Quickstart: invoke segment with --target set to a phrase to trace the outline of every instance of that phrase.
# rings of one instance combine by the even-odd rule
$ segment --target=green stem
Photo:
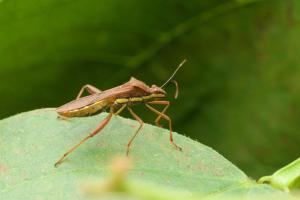
[[[265,183],[269,184],[274,187],[285,191],[288,192],[292,189],[293,189],[299,186],[300,184],[300,158],[299,158],[296,160],[284,167],[275,172],[273,175],[269,176],[265,176],[259,179],[258,182],[259,183]]]

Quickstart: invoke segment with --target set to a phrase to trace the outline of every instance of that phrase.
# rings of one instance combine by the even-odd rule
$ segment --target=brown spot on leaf
[[[0,173],[6,173],[8,169],[7,168],[4,164],[0,164]]]

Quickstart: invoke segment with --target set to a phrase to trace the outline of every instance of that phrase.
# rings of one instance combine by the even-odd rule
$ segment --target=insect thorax
[[[162,94],[150,94],[150,95],[138,97],[123,98],[119,98],[115,100],[114,104],[118,105],[129,104],[127,105],[132,105],[148,102],[153,100],[157,98],[161,98],[165,96]]]

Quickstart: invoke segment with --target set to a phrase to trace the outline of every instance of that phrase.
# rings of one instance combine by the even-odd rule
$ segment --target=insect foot
[[[182,151],[182,148],[177,145],[176,144],[172,142],[173,145],[175,146],[176,150]]]
[[[69,121],[69,118],[64,116],[59,115],[58,114],[57,119],[67,121]]]

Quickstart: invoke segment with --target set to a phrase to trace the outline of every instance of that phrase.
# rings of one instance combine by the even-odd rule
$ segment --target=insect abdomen
[[[57,110],[57,113],[60,115],[67,117],[80,117],[94,114],[94,113],[103,109],[108,106],[109,102],[107,99],[103,99],[105,100],[98,101],[90,105],[88,105],[84,107],[71,110],[65,111],[61,111]]]

